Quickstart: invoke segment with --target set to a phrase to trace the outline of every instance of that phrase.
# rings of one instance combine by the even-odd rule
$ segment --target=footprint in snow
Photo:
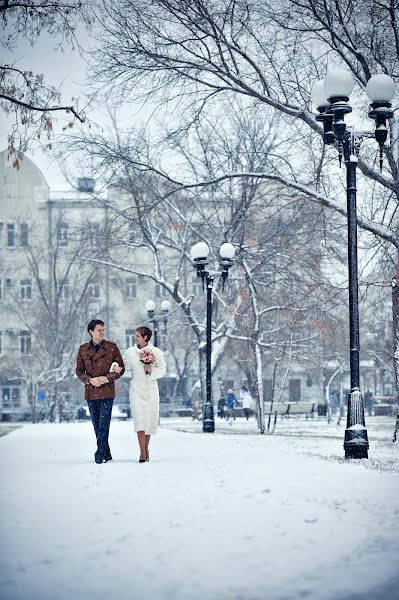
[[[315,523],[319,520],[316,518],[305,518],[304,521],[306,523]]]
[[[176,528],[181,527],[181,523],[171,521],[170,520],[168,524],[170,528]]]

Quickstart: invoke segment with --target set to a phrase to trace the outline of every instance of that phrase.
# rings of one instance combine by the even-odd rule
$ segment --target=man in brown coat
[[[95,454],[95,462],[99,464],[112,460],[108,440],[113,401],[115,396],[115,390],[114,381],[123,375],[125,370],[123,361],[117,345],[104,339],[105,330],[103,321],[96,319],[89,322],[87,329],[91,337],[91,341],[80,346],[77,357],[76,372],[77,377],[85,384],[85,397],[87,401],[97,441],[97,450]],[[122,369],[121,373],[110,372],[110,368],[115,361]]]

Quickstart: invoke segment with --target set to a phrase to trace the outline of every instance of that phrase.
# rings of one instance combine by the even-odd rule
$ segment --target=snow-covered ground
[[[151,447],[151,462],[140,465],[131,422],[112,421],[110,438],[114,461],[100,466],[93,463],[94,437],[89,423],[25,425],[0,438],[1,495],[0,500],[1,519],[0,598],[7,599],[54,600],[79,599],[180,600],[287,600],[307,598],[314,600],[399,600],[398,560],[399,556],[399,445],[389,444],[394,419],[380,418],[368,419],[370,461],[343,461],[343,428],[320,421],[293,420],[281,422],[273,436],[256,435],[253,422],[236,421],[231,427],[218,421],[216,434],[200,434],[200,425],[187,419],[165,420]]]

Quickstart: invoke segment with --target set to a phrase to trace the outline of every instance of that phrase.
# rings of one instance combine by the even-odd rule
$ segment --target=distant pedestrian
[[[224,396],[223,396],[219,399],[218,404],[218,416],[222,419],[224,419],[226,415],[225,414],[226,401]]]
[[[364,397],[364,404],[367,410],[369,416],[371,416],[373,412],[373,396],[372,392],[368,389],[367,390]]]
[[[237,404],[237,399],[232,388],[231,390],[231,388],[227,390],[227,393],[225,397],[227,412],[227,419],[229,422],[231,418],[235,420],[236,418],[234,413],[234,409]]]
[[[108,441],[113,402],[115,395],[115,380],[124,374],[124,364],[118,346],[114,343],[104,339],[105,330],[104,322],[98,319],[93,319],[88,325],[87,329],[91,338],[89,342],[80,346],[77,357],[76,368],[76,375],[85,385],[85,394],[97,442],[97,449],[94,456],[96,463],[105,463],[112,460],[111,452]],[[118,373],[114,369],[114,365],[118,365]]]
[[[253,405],[253,401],[250,393],[246,385],[242,385],[240,392],[240,399],[245,417],[247,421],[248,420],[251,413],[251,410]]]

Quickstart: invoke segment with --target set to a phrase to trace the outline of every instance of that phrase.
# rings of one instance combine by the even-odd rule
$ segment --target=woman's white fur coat
[[[132,375],[130,386],[129,397],[135,432],[144,431],[146,435],[154,435],[157,431],[159,416],[159,391],[157,381],[165,375],[166,369],[165,361],[161,350],[148,343],[146,347],[142,348],[138,348],[136,344],[126,350],[123,359],[126,371],[130,371]],[[144,370],[144,365],[140,360],[140,352],[147,351],[153,353],[155,357],[155,363],[153,363],[151,373],[147,375]]]

